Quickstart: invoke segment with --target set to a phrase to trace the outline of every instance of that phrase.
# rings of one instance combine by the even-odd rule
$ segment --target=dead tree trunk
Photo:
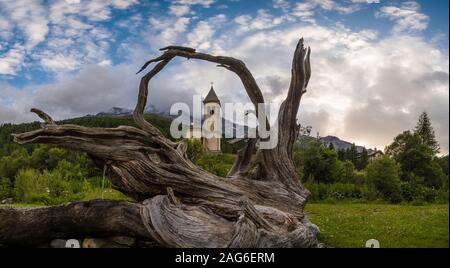
[[[309,193],[302,185],[294,167],[292,151],[298,132],[296,118],[301,97],[305,92],[311,74],[309,61],[310,49],[305,48],[300,38],[293,57],[291,81],[286,98],[281,106],[278,118],[278,144],[274,149],[266,150],[257,148],[255,139],[250,139],[239,153],[228,177],[221,177],[211,174],[192,163],[186,156],[186,143],[170,141],[156,128],[144,119],[144,110],[147,102],[149,81],[157,74],[175,57],[203,60],[215,63],[235,73],[240,78],[247,93],[257,110],[257,103],[264,103],[264,98],[254,78],[243,62],[234,58],[200,53],[191,48],[173,46],[160,49],[165,52],[160,56],[147,62],[140,71],[153,63],[157,64],[141,79],[134,119],[139,128],[124,126],[113,128],[90,128],[74,125],[57,125],[48,114],[36,109],[31,109],[45,121],[41,129],[13,136],[19,144],[44,143],[87,152],[100,167],[105,166],[107,175],[116,189],[133,198],[139,203],[98,200],[74,203],[64,206],[29,209],[0,207],[0,245],[21,245],[37,243],[54,238],[69,238],[74,235],[107,236],[121,235],[147,238],[164,247],[316,247],[321,245],[310,228],[310,224],[303,211]],[[250,158],[256,152],[256,157]]]

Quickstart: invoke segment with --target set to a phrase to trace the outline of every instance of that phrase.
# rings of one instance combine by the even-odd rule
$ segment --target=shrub
[[[12,187],[11,180],[8,178],[3,178],[5,177],[1,178],[0,179],[0,199],[8,198],[11,197],[12,193]]]
[[[342,162],[341,169],[341,173],[340,180],[341,182],[350,183],[355,183],[357,178],[356,177],[354,164],[350,161],[348,160],[346,160]]]
[[[90,189],[90,185],[85,179],[81,180],[67,179],[71,177],[62,173],[57,169],[50,171],[45,170],[44,172],[40,172],[34,169],[28,169],[20,172],[16,177],[14,189],[15,198],[21,202],[32,203],[42,203],[48,205],[60,204],[76,200],[81,200]]]
[[[339,200],[360,199],[364,198],[365,193],[366,189],[365,189],[364,185],[359,185],[351,183],[338,183],[328,184],[322,183],[306,182],[305,187],[311,192],[310,199],[311,201],[334,200]]]
[[[186,152],[189,159],[193,162],[197,161],[201,156],[202,154],[202,145],[200,139],[189,139],[188,141],[187,139],[188,147]]]
[[[401,201],[401,190],[399,173],[400,169],[399,165],[393,160],[385,156],[374,160],[367,166],[366,171],[367,181],[369,186],[373,186],[383,199],[392,203],[397,203]]]
[[[0,177],[3,177],[10,178],[12,181],[16,175],[19,171],[20,170],[28,167],[29,165],[29,156],[27,151],[23,148],[19,148],[15,150],[8,156],[4,156],[0,158]]]
[[[228,172],[232,166],[233,163],[235,158],[235,155],[229,154],[205,154],[200,157],[194,163],[198,165],[204,169],[214,174],[222,177],[226,176]]]
[[[297,168],[297,173],[303,177],[303,181],[310,181],[312,178],[315,182],[330,183],[337,182],[341,178],[342,172],[342,163],[338,159],[336,150],[325,147],[320,141],[311,141],[306,148],[295,148],[294,155],[294,161],[296,166],[301,168]]]
[[[16,177],[14,187],[14,194],[16,199],[23,202],[34,202],[36,199],[38,195],[41,200],[44,196],[48,197],[49,195],[48,183],[45,177],[38,171],[34,169],[26,169],[19,172]]]

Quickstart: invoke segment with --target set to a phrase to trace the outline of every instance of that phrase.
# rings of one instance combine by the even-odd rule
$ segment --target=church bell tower
[[[202,140],[203,147],[205,151],[210,152],[221,153],[221,106],[220,101],[217,96],[215,92],[213,87],[213,83],[211,83],[211,87],[209,92],[203,101],[204,115],[203,128],[202,130],[204,134]]]

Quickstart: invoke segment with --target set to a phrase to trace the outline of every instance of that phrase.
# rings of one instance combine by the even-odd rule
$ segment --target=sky
[[[192,46],[201,52],[235,57],[244,61],[259,84],[267,102],[279,103],[285,98],[290,79],[292,55],[299,38],[303,37],[312,50],[311,59],[312,75],[307,92],[301,102],[298,118],[303,125],[312,125],[314,134],[319,131],[320,136],[331,135],[372,148],[383,148],[392,142],[393,137],[405,130],[413,129],[421,112],[426,111],[430,117],[443,153],[448,153],[449,141],[449,17],[447,0],[418,1],[362,0],[307,0],[299,1],[277,0],[176,0],[170,1],[118,0],[0,0],[0,124],[36,121],[37,117],[29,112],[30,107],[40,108],[57,119],[61,119],[93,114],[115,107],[131,108],[135,106],[140,75],[134,74],[145,61],[160,54],[158,49],[170,45]],[[212,81],[221,102],[250,102],[237,76],[211,63],[181,59],[173,60],[150,84],[149,106],[159,111],[167,111],[172,103],[183,101],[190,104],[193,94],[206,95]]]

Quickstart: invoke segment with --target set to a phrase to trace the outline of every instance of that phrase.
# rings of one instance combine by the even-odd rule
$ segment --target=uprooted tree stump
[[[147,101],[149,81],[176,57],[202,60],[215,63],[237,74],[256,109],[265,100],[254,78],[243,62],[232,57],[216,56],[197,52],[192,48],[172,46],[161,49],[164,54],[147,62],[140,71],[145,70],[152,62],[157,64],[141,79],[137,104],[133,115],[138,128],[123,125],[116,128],[91,128],[74,125],[57,125],[50,116],[38,109],[32,109],[44,122],[41,129],[20,134],[14,134],[15,141],[20,144],[44,143],[87,152],[98,166],[104,168],[114,187],[138,202],[98,200],[72,203],[68,205],[29,209],[13,207],[0,207],[0,245],[34,245],[57,238],[126,236],[149,240],[163,247],[316,247],[321,246],[304,212],[304,207],[309,193],[302,185],[294,167],[292,151],[299,129],[296,118],[301,98],[305,92],[311,74],[310,65],[310,49],[305,47],[300,38],[293,57],[291,81],[286,98],[281,105],[277,121],[278,127],[278,143],[274,149],[260,149],[256,138],[247,139],[247,143],[238,153],[236,160],[227,177],[216,176],[193,164],[186,156],[186,143],[182,141],[173,141],[167,138],[156,128],[144,119],[144,111]]]

